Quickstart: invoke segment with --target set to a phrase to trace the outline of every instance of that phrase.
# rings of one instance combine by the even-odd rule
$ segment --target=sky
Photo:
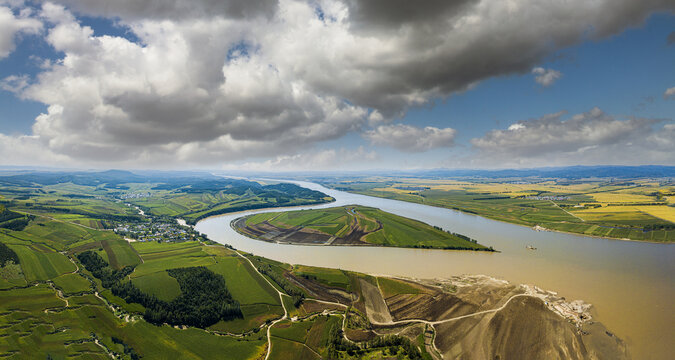
[[[513,168],[574,165],[675,165],[675,2],[664,0],[471,0],[414,2],[399,0],[192,0],[140,1],[70,0],[44,1],[0,0],[0,164],[100,168],[252,170],[263,171],[464,168]]]

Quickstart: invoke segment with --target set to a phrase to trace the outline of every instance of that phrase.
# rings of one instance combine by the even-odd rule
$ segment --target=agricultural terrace
[[[468,250],[490,250],[467,237],[437,228],[421,222],[382,211],[375,208],[360,206],[345,206],[332,208],[256,214],[233,222],[235,229],[248,236],[258,239],[275,242],[326,245],[362,245],[419,248],[455,249]]]
[[[522,225],[602,237],[660,242],[675,242],[675,185],[666,180],[637,179],[616,181],[602,180],[514,179],[473,179],[469,180],[373,177],[363,179],[338,181],[324,184],[337,189],[368,195],[449,208],[498,220]]]

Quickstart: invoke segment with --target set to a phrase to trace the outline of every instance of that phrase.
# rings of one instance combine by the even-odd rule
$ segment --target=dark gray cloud
[[[421,24],[431,24],[438,21],[447,22],[453,18],[461,14],[466,7],[477,4],[480,0],[431,0],[422,2],[402,0],[371,0],[367,1],[353,0],[346,0],[345,2],[349,8],[350,20],[351,25],[358,29],[379,28],[387,28],[387,30],[409,26],[417,27]]]
[[[119,17],[126,20],[137,19],[172,19],[201,18],[219,16],[230,18],[249,18],[259,16],[269,17],[273,15],[277,8],[278,2],[274,0],[154,0],[116,0],[112,1],[102,0],[57,0],[56,2],[66,5],[78,12],[89,15],[109,17]]]

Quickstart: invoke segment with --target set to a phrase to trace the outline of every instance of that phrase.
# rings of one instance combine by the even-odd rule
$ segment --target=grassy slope
[[[309,203],[317,203],[316,201],[302,198],[297,198],[287,202],[279,203],[273,198],[264,198],[248,192],[240,195],[231,194],[226,191],[194,193],[155,191],[151,197],[130,200],[130,202],[141,207],[150,213],[158,215],[166,215],[170,216],[181,217],[189,222],[193,222],[214,212],[225,213],[229,210],[234,211],[250,208],[276,207],[297,205]]]
[[[169,302],[181,294],[179,285],[176,279],[172,277],[165,271],[159,271],[154,273],[138,277],[132,278],[132,283],[144,292],[150,294],[154,295],[159,299]]]
[[[348,291],[350,288],[350,278],[341,270],[337,269],[313,267],[301,265],[295,265],[293,271],[293,273],[298,276],[305,276],[317,281],[330,287],[337,287]]]
[[[294,323],[286,322],[282,322],[276,327],[271,329],[272,339],[272,354],[271,359],[316,359],[320,358],[316,353],[320,354],[324,359],[327,355],[326,351],[328,339],[328,332],[332,326],[340,326],[341,317],[332,316],[328,317],[320,316],[308,321]]]

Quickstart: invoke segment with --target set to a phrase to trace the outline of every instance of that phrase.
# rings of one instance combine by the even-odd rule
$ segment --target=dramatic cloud
[[[428,126],[424,128],[419,128],[407,125],[399,124],[395,125],[387,125],[379,126],[373,130],[367,131],[363,136],[375,145],[381,145],[393,147],[402,151],[413,152],[420,152],[443,147],[450,147],[454,145],[454,141],[456,130],[449,128],[440,129],[435,127]]]
[[[239,40],[237,22],[217,18],[203,21],[198,26],[182,23],[147,21],[133,25],[134,31],[144,42],[139,44],[118,37],[96,36],[91,28],[79,25],[74,17],[60,6],[45,3],[41,16],[53,24],[46,39],[54,48],[65,53],[63,60],[54,64],[22,92],[23,97],[49,104],[48,111],[37,118],[33,130],[34,134],[45,140],[51,150],[74,158],[117,162],[129,159],[146,159],[150,163],[171,151],[176,161],[205,163],[273,154],[278,154],[280,150],[291,152],[318,141],[339,137],[350,131],[358,130],[368,114],[366,110],[346,103],[332,96],[321,96],[309,91],[303,83],[288,77],[257,56],[232,56],[228,59],[222,58]]]
[[[540,67],[536,67],[532,70],[532,74],[535,74],[535,81],[541,85],[545,87],[549,87],[554,83],[562,76],[561,72],[551,69],[547,69]]]
[[[642,22],[651,12],[675,8],[671,0],[607,0],[589,1],[521,0],[513,1],[477,0],[409,2],[338,0],[254,0],[182,0],[152,1],[62,0],[42,3],[41,14],[0,8],[0,55],[11,50],[16,33],[40,32],[41,22],[46,22],[46,40],[62,58],[47,63],[36,78],[7,77],[1,85],[24,98],[47,104],[49,110],[37,117],[32,134],[47,151],[85,162],[132,163],[147,164],[208,163],[296,154],[322,141],[339,138],[351,132],[362,133],[374,143],[414,152],[452,145],[454,129],[416,128],[405,125],[387,126],[388,122],[415,106],[465,90],[490,77],[516,73],[525,74],[558,49],[592,38],[602,38]],[[130,32],[129,38],[99,34],[78,22],[80,15],[107,17]],[[395,144],[382,135],[402,136]]]
[[[61,0],[60,3],[70,6],[77,11],[93,15],[111,17],[119,17],[123,19],[178,19],[211,17],[215,15],[233,18],[247,18],[259,16],[272,16],[277,9],[277,1],[271,0],[170,0],[153,1],[121,0],[110,1],[105,0]]]
[[[37,34],[42,28],[42,23],[35,19],[29,17],[30,12],[25,11],[16,16],[10,7],[0,6],[0,59],[7,57],[15,48],[15,37],[21,34]]]
[[[664,99],[666,99],[670,98],[675,97],[675,87],[667,88],[663,95]]]
[[[485,163],[511,163],[515,159],[538,165],[582,164],[591,163],[640,163],[646,160],[657,163],[673,163],[672,155],[675,150],[675,139],[672,135],[675,127],[671,120],[659,129],[657,125],[666,121],[661,119],[632,118],[620,120],[603,112],[597,107],[588,112],[575,115],[568,119],[562,119],[566,112],[561,112],[544,116],[538,119],[521,121],[511,125],[507,130],[492,130],[481,138],[475,138],[471,140],[472,145],[480,152],[476,159]]]

